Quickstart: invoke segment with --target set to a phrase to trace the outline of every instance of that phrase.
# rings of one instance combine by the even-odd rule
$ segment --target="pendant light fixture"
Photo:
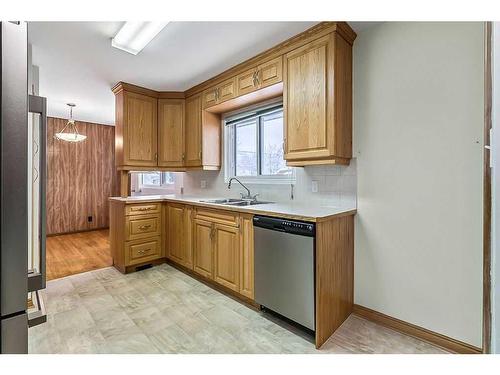
[[[66,103],[70,108],[70,117],[67,123],[64,127],[60,132],[55,134],[55,138],[65,141],[70,142],[79,142],[83,141],[88,137],[85,135],[79,134],[78,130],[72,115],[73,109],[77,104],[71,103]]]

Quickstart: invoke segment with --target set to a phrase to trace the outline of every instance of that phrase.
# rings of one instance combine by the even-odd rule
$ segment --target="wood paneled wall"
[[[77,122],[78,131],[88,136],[85,141],[77,143],[66,142],[55,139],[54,134],[63,128],[67,120],[48,117],[47,142],[47,234],[54,234],[74,232],[109,227],[109,210],[108,197],[118,195],[117,186],[117,175],[114,163],[114,127],[84,122]],[[92,222],[88,221],[88,216],[92,216]]]

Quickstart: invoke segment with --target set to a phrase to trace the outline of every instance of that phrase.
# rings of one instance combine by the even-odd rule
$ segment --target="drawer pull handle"
[[[139,226],[140,231],[141,230],[145,230],[150,228],[151,226],[151,224],[147,224],[149,225],[143,225]]]
[[[139,250],[138,253],[139,255],[143,255],[147,253],[148,252],[150,251],[148,250]]]
[[[139,211],[148,211],[154,209],[151,207],[141,207],[136,209]]]

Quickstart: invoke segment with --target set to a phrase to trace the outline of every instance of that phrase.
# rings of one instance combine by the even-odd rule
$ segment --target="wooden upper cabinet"
[[[281,82],[283,78],[282,70],[283,60],[282,56],[279,57],[264,63],[256,67],[248,70],[238,75],[236,79],[237,91],[237,95],[240,96],[277,83]]]
[[[257,77],[256,79],[257,72],[257,68],[253,68],[237,76],[237,92],[238,96],[239,96],[255,91],[257,88]]]
[[[196,167],[201,169],[216,170],[220,169],[220,144],[221,122],[220,115],[205,111],[202,107],[202,95],[199,94],[186,98],[185,103],[185,158],[184,165],[187,167]]]
[[[184,164],[185,153],[184,146],[184,122],[185,110],[184,99],[158,99],[158,166],[169,167],[182,167]]]
[[[262,88],[281,82],[283,78],[282,72],[283,60],[281,55],[280,57],[276,58],[265,63],[260,65],[257,70],[257,79],[258,87]]]
[[[235,77],[234,77],[222,83],[217,86],[217,95],[218,103],[221,103],[233,98],[236,97],[236,90]]]
[[[236,97],[236,78],[234,77],[227,80],[216,86],[210,88],[204,91],[203,96],[203,109],[222,103],[232,98]]]
[[[287,164],[299,166],[313,164],[348,164],[352,151],[352,46],[338,34],[334,32],[302,46],[286,54],[284,64],[285,157]]]
[[[217,104],[218,103],[217,96],[217,87],[213,87],[204,91],[203,96],[203,108],[205,108],[213,106]]]
[[[185,166],[200,166],[202,162],[202,110],[201,95],[197,95],[186,99],[185,106]]]
[[[116,151],[115,162],[118,167],[128,166],[145,167],[157,165],[157,99],[146,95],[121,90],[116,95],[116,120],[115,147]]]

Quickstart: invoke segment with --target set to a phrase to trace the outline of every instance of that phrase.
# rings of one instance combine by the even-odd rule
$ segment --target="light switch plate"
[[[313,193],[317,193],[318,191],[318,181],[316,180],[312,180],[311,185],[311,190]]]
[[[201,181],[200,185],[201,189],[206,189],[207,185],[207,184],[206,180],[201,180]]]

